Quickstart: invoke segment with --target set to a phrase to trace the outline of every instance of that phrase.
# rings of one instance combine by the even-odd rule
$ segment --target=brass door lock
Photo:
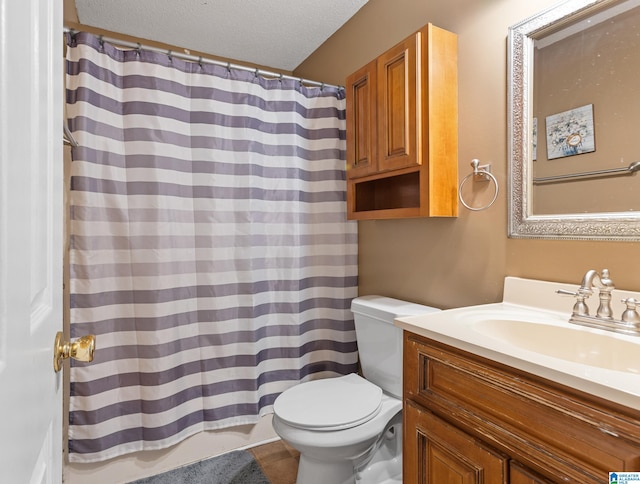
[[[90,335],[84,336],[72,342],[68,341],[63,341],[63,332],[57,332],[54,344],[54,357],[53,361],[54,371],[59,372],[62,368],[62,361],[65,359],[72,358],[79,361],[90,362],[93,360],[95,348],[95,335]]]

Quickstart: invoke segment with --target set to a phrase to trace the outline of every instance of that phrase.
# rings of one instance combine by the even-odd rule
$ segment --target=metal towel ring
[[[465,176],[461,182],[459,188],[459,194],[458,192],[459,199],[463,206],[472,211],[480,211],[490,208],[496,200],[499,192],[499,188],[497,180],[494,175],[490,173],[488,166],[481,169],[479,167],[479,159],[473,159],[470,164],[473,168],[473,172]],[[473,176],[476,180],[489,181],[493,181],[495,188],[495,192],[493,198],[487,205],[479,207],[473,207],[467,204],[463,198],[462,191],[464,185],[468,179]]]

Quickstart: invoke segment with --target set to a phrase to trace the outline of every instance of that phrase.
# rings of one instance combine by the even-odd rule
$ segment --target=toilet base
[[[299,464],[296,484],[325,484],[329,483],[342,484],[355,484],[355,477],[352,461],[331,462],[331,464],[314,460],[307,457],[301,454]]]
[[[296,484],[402,484],[402,413],[398,412],[389,423],[387,428],[376,445],[371,449],[373,455],[366,453],[352,459],[344,459],[327,461],[311,458],[304,453],[300,453],[300,459]]]
[[[369,462],[356,473],[356,484],[402,484],[402,425],[401,421],[397,421],[386,433],[379,447]]]
[[[336,484],[402,484],[402,455],[396,456],[391,459],[381,462],[375,462],[359,472],[355,473],[352,461],[345,461],[328,463],[311,459],[301,454],[299,464],[296,484],[325,484],[329,483]]]

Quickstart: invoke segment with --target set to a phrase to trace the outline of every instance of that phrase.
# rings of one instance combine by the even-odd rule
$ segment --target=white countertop
[[[630,336],[579,326],[568,322],[575,298],[557,295],[556,289],[576,290],[578,286],[567,284],[506,277],[503,302],[447,310],[417,316],[403,317],[395,320],[395,324],[403,329],[460,349],[635,409],[640,410],[640,336]],[[558,335],[571,336],[574,330],[591,334],[577,334],[595,343],[597,347],[580,348],[567,337],[567,359],[563,352],[563,340],[549,341],[548,347],[556,350],[543,354],[525,346],[535,346],[535,336],[531,336],[531,344],[512,345],[499,330],[491,331],[492,325],[486,322],[497,323],[496,328],[525,323],[522,328],[531,328],[531,324],[541,325],[535,328],[539,338],[547,330],[557,339]],[[614,352],[624,353],[621,357],[626,363],[624,371],[580,363],[581,358],[570,358],[576,352],[590,352],[597,359],[608,360],[616,358]],[[615,318],[619,318],[624,308],[620,299],[633,296],[640,301],[640,294],[627,291],[614,290],[612,300]],[[587,301],[594,315],[598,303],[597,290]],[[560,328],[557,332],[549,327]]]

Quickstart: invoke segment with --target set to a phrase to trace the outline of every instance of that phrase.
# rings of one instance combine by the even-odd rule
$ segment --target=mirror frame
[[[508,37],[508,147],[509,155],[508,174],[510,186],[508,204],[508,236],[514,238],[601,240],[640,241],[640,212],[620,212],[581,214],[533,215],[532,210],[532,108],[534,41],[559,26],[621,2],[620,0],[566,0],[510,27]]]

